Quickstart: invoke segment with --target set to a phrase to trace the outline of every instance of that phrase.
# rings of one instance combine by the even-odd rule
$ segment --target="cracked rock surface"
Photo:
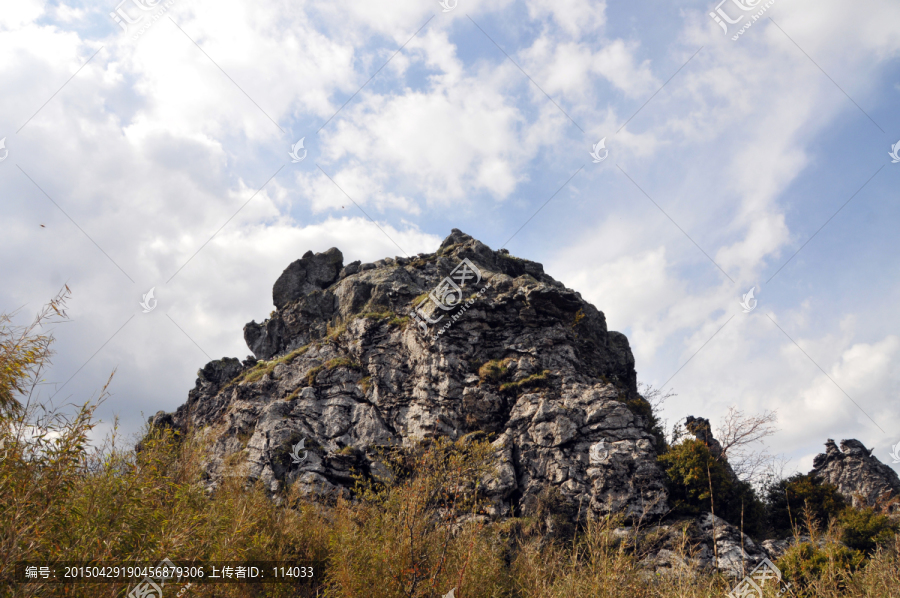
[[[840,450],[832,439],[827,439],[826,444],[826,452],[815,456],[813,469],[810,473],[823,481],[833,484],[842,495],[855,507],[875,506],[878,502],[886,503],[891,499],[900,497],[900,479],[895,471],[872,455],[872,451],[855,439],[841,440]],[[892,507],[895,512],[900,512],[900,506],[895,501]]]
[[[443,436],[455,439],[474,432],[486,433],[496,450],[496,468],[487,486],[494,514],[524,513],[529,500],[545,489],[557,488],[570,503],[601,513],[659,516],[669,509],[663,474],[656,461],[655,438],[649,431],[647,402],[637,393],[634,360],[626,336],[607,329],[605,315],[571,289],[547,275],[540,264],[495,251],[455,228],[436,253],[344,265],[339,249],[304,256],[289,265],[275,283],[272,294],[276,310],[263,323],[249,322],[243,335],[254,356],[242,361],[229,357],[204,365],[187,400],[175,413],[156,416],[178,428],[203,430],[212,444],[207,470],[211,487],[228,474],[262,481],[274,492],[288,482],[313,495],[349,494],[355,472],[365,475],[377,468],[376,447],[407,445],[415,439]]]
[[[626,527],[617,528],[613,534],[630,545],[638,547],[638,552],[646,554],[639,563],[642,568],[657,575],[676,573],[680,571],[695,572],[716,569],[729,577],[741,578],[770,555],[767,550],[737,528],[707,511],[694,519],[679,519],[640,528]]]

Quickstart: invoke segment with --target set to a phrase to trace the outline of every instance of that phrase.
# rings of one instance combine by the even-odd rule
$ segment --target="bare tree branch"
[[[723,418],[716,432],[716,437],[722,447],[722,458],[728,461],[739,479],[756,482],[778,469],[779,457],[771,455],[766,447],[761,445],[761,441],[777,432],[777,411],[767,410],[758,415],[749,416],[735,407],[731,407]],[[783,471],[784,464],[780,466]]]
[[[658,412],[664,403],[671,398],[678,395],[670,390],[664,391],[663,389],[654,387],[650,384],[642,382],[638,382],[637,387],[638,392],[643,398],[649,402],[654,413]]]

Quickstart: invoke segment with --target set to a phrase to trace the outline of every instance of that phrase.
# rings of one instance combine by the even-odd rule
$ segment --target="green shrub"
[[[326,325],[326,340],[335,341],[347,330],[347,326],[346,322],[342,322],[333,326],[330,323]]]
[[[713,458],[706,444],[696,439],[687,439],[669,448],[667,452],[657,458],[666,473],[669,484],[670,498],[676,514],[694,515],[714,509],[714,501],[723,496],[730,487],[729,475],[723,463]]]
[[[351,445],[347,445],[338,450],[335,454],[343,456],[359,456],[363,452],[358,448]]]
[[[325,365],[320,365],[311,369],[307,374],[306,378],[306,382],[307,386],[314,386],[317,376],[325,369]]]
[[[826,527],[845,507],[845,501],[833,485],[821,482],[818,478],[804,474],[798,474],[789,478],[781,480],[769,487],[766,493],[766,501],[768,508],[770,525],[776,535],[783,537],[792,534],[794,528],[806,529],[804,508],[819,527]]]
[[[876,513],[870,506],[860,509],[849,507],[843,510],[838,517],[838,522],[842,530],[841,541],[849,547],[871,555],[878,545],[885,543],[893,538],[900,528],[900,524],[885,515]]]
[[[797,591],[802,596],[816,596],[815,587],[823,581],[833,587],[844,589],[851,576],[864,565],[865,557],[860,552],[832,542],[825,543],[821,548],[810,543],[804,542],[790,547],[776,564],[790,582],[798,586]]]
[[[709,511],[742,529],[747,534],[758,537],[765,529],[765,508],[749,483],[733,479],[724,462],[714,458],[705,443],[697,439],[685,439],[681,443],[671,446],[668,451],[657,458],[666,473],[671,500],[675,514],[694,515]]]
[[[394,326],[402,328],[406,326],[409,321],[409,316],[400,316],[394,315],[389,322],[389,326]]]

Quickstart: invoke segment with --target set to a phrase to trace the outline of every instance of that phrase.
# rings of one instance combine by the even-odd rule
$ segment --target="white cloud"
[[[352,156],[355,170],[365,167],[374,173],[390,173],[393,177],[400,177],[428,202],[446,202],[458,200],[473,192],[484,191],[501,200],[510,195],[524,178],[522,167],[540,149],[539,145],[522,144],[520,127],[528,127],[519,109],[502,92],[501,83],[487,71],[476,77],[461,77],[459,62],[447,63],[447,57],[441,60],[451,68],[447,74],[431,76],[428,91],[408,90],[402,94],[385,97],[363,93],[353,107],[345,108],[340,121],[334,125],[333,132],[323,133],[327,145],[326,156],[333,163]],[[454,49],[450,44],[438,49],[432,40],[420,46],[431,54],[440,51],[451,57]],[[334,178],[343,177],[343,170]]]
[[[0,28],[5,29],[12,29],[24,26],[32,23],[44,13],[44,8],[45,2],[38,0],[24,0],[20,2],[9,3],[4,5],[4,9],[0,15]]]
[[[62,336],[56,380],[73,373],[133,312],[139,314],[71,383],[78,392],[93,389],[118,362],[115,407],[129,414],[180,405],[204,356],[165,316],[167,312],[211,356],[243,355],[242,324],[269,314],[271,285],[285,266],[309,249],[342,248],[347,262],[402,254],[317,168],[318,163],[406,252],[431,251],[452,225],[435,215],[484,200],[509,203],[496,213],[498,230],[523,218],[511,207],[523,203],[560,166],[586,162],[588,145],[607,135],[611,161],[581,175],[572,187],[599,200],[579,206],[574,227],[551,229],[556,251],[547,270],[606,311],[611,328],[628,329],[642,379],[663,381],[694,354],[733,313],[739,314],[672,380],[681,396],[669,412],[715,417],[730,406],[782,408],[784,450],[809,456],[828,435],[871,439],[872,428],[840,391],[766,318],[782,286],[759,290],[760,308],[748,316],[738,310],[739,295],[805,239],[790,217],[787,191],[816,161],[822,134],[856,108],[781,32],[769,24],[753,29],[737,44],[724,37],[701,8],[689,14],[676,44],[661,45],[656,27],[636,37],[607,14],[605,2],[528,0],[526,13],[508,0],[480,4],[471,14],[503,23],[497,37],[529,74],[589,132],[583,140],[561,112],[472,26],[462,9],[440,14],[437,4],[406,1],[391,6],[321,2],[284,6],[198,0],[176,4],[169,14],[216,61],[215,65],[165,17],[135,43],[103,13],[103,39],[83,38],[70,27],[93,14],[59,4],[47,17],[42,2],[21,1],[0,14],[0,72],[8,90],[0,125],[12,158],[0,165],[0,182],[7,191],[0,216],[8,226],[0,247],[22,259],[3,268],[3,303],[38,305],[67,280],[74,287],[76,325]],[[796,307],[779,309],[775,319],[889,432],[900,423],[896,406],[898,339],[856,323],[853,315],[882,308],[887,299],[867,296],[867,289],[837,289],[834,304],[802,289]],[[849,12],[840,2],[779,3],[776,20],[863,107],[878,103],[869,94],[900,49],[899,6],[871,2]],[[301,165],[289,164],[168,284],[164,282],[286,162],[289,146],[305,135],[310,155]],[[614,166],[621,165],[737,282],[732,285]],[[133,285],[15,166],[23,168],[136,281]],[[438,14],[324,129],[315,133],[431,14]],[[17,136],[13,132],[103,44],[103,50]],[[706,47],[619,134],[614,132],[702,44]],[[163,308],[141,318],[136,302],[154,284]],[[491,53],[475,53],[481,42]]]
[[[606,0],[597,1],[583,0],[531,0],[527,1],[529,18],[536,21],[542,21],[550,17],[570,36],[579,37],[587,33],[595,33],[601,30],[606,22]]]

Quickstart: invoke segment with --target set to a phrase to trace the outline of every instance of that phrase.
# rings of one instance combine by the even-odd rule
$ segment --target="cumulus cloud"
[[[806,464],[826,436],[857,436],[871,445],[888,441],[765,315],[773,317],[886,431],[897,430],[897,340],[864,314],[893,318],[888,300],[854,288],[812,289],[791,275],[763,287],[762,280],[805,241],[839,201],[799,217],[797,189],[823,159],[822,143],[835,144],[829,131],[850,117],[863,120],[868,135],[881,133],[776,26],[764,23],[732,43],[700,9],[667,8],[659,23],[639,32],[602,2],[529,0],[524,5],[498,0],[442,14],[435,3],[347,4],[320,1],[288,6],[200,0],[177,4],[137,40],[123,34],[107,13],[26,0],[0,13],[0,73],[8,90],[0,124],[11,157],[0,164],[4,255],[23,256],[3,266],[2,305],[35,308],[67,281],[73,289],[73,325],[60,331],[59,357],[51,379],[58,387],[83,366],[61,396],[87,396],[118,365],[109,412],[121,412],[134,430],[139,413],[177,407],[206,358],[244,354],[242,324],[267,317],[272,283],[284,267],[306,251],[340,247],[347,261],[429,251],[462,218],[489,231],[517,229],[546,199],[547,190],[586,164],[576,180],[530,224],[546,241],[519,238],[521,256],[546,261],[547,271],[605,310],[611,327],[628,333],[643,380],[671,383],[681,396],[665,412],[672,418],[697,409],[713,419],[733,404],[751,410],[779,407],[784,426],[778,445]],[[775,21],[877,121],[881,76],[900,53],[896,6],[876,2],[851,12],[839,3],[802,0],[773,9]],[[854,163],[841,183],[853,191],[875,168]],[[739,296],[755,284],[760,305],[752,314],[740,313]],[[586,150],[606,136],[610,160],[592,165]],[[289,161],[286,151],[303,136],[310,155],[298,165]],[[161,309],[141,315],[137,302],[155,286]],[[465,15],[475,18],[533,79],[532,83]],[[100,47],[100,52],[70,82],[62,86]],[[15,131],[56,93],[18,135]],[[727,280],[704,251],[736,281]]]

